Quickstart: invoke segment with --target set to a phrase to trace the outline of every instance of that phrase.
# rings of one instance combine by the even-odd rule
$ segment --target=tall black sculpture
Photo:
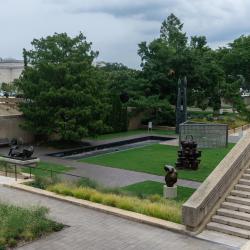
[[[179,133],[179,125],[187,120],[187,79],[185,76],[183,79],[179,79],[178,82],[178,93],[177,97],[176,114],[176,133]]]

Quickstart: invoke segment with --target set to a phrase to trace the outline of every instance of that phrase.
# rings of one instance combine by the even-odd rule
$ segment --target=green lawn
[[[165,172],[163,168],[165,164],[174,165],[176,161],[177,157],[177,153],[178,147],[156,144],[143,147],[114,153],[101,155],[80,160],[80,161],[94,164],[101,165],[130,170],[158,175],[165,175]],[[198,181],[204,181],[205,179],[232,148],[235,144],[229,144],[227,148],[206,149],[202,149],[201,163],[197,171],[183,170],[178,170],[178,177],[182,179],[186,179]]]
[[[49,176],[51,176],[51,170],[59,172],[67,172],[73,169],[72,167],[66,166],[59,164],[43,162],[39,162],[38,166],[30,169],[32,170],[31,172],[33,175],[44,176],[44,177]],[[29,168],[23,168],[22,171],[26,173],[29,173]]]
[[[130,185],[122,188],[123,190],[128,191],[138,196],[146,196],[153,195],[157,194],[161,196],[163,195],[163,185],[165,184],[161,183],[152,181],[144,181],[146,182],[142,182]],[[177,198],[174,200],[183,202],[185,201],[194,193],[195,189],[184,187],[178,186],[177,191]]]
[[[89,137],[86,139],[99,140],[104,140],[117,138],[129,136],[136,135],[144,134],[147,133],[151,134],[168,135],[174,135],[175,133],[175,131],[169,130],[163,130],[155,129],[151,132],[147,132],[149,131],[144,129],[139,129],[137,130],[132,130],[125,132],[113,133],[100,135],[95,137]]]

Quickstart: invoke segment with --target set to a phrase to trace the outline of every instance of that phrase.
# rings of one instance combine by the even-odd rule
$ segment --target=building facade
[[[2,82],[6,83],[10,83],[14,81],[12,80],[18,79],[22,72],[24,68],[24,63],[22,60],[8,59],[1,59],[0,57],[0,86]]]

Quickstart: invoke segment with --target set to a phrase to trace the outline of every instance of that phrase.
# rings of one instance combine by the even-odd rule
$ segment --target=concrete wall
[[[191,122],[186,122],[181,124],[180,125],[179,138],[180,142],[186,139],[187,136],[192,136],[194,141],[197,143],[199,148],[209,148],[226,147],[228,143],[228,125],[226,124],[201,123]]]
[[[22,116],[15,115],[13,116],[0,116],[0,139],[6,138],[10,139],[15,138],[20,138],[22,139],[24,143],[29,143],[33,141],[33,135],[30,133],[26,131],[24,131],[21,127],[20,129],[20,125],[23,121],[23,120]]]
[[[211,213],[216,206],[218,207],[220,203],[224,201],[222,197],[229,192],[232,185],[240,176],[244,170],[250,166],[250,132],[247,133],[233,148],[228,154],[219,164],[215,169],[195,192],[182,206],[182,215],[183,223],[189,230],[194,231],[198,230],[211,214]]]
[[[0,84],[4,82],[6,83],[10,83],[13,82],[14,79],[18,79],[22,72],[24,68],[24,66],[23,61],[14,60],[10,61],[6,60],[4,61],[0,61]]]
[[[144,116],[144,113],[142,112],[140,113],[139,113],[136,115],[130,118],[129,121],[128,130],[135,130],[140,128],[141,126],[141,122]]]

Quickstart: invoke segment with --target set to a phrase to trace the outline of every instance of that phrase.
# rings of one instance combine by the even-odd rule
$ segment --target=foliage
[[[243,35],[236,39],[232,42],[228,44],[228,47],[224,47],[219,49],[218,54],[219,59],[224,69],[227,76],[232,77],[236,79],[240,76],[243,77],[243,80],[240,87],[244,90],[250,90],[250,69],[249,65],[250,59],[250,50],[249,52],[250,44],[250,36],[245,36]]]
[[[10,173],[15,173],[15,166],[12,164],[10,164],[4,161],[0,161],[0,171]],[[18,173],[20,173],[21,172],[19,168],[17,166],[16,171]]]
[[[104,193],[88,187],[78,187],[72,184],[64,183],[59,183],[48,187],[48,190],[59,194],[76,197],[77,198],[87,200],[94,202],[127,210],[147,215],[166,220],[172,221],[177,223],[181,223],[181,203],[174,201],[163,199],[159,201],[153,202],[148,199],[141,199],[136,197],[132,197],[110,193]]]
[[[194,117],[189,120],[196,122],[214,123],[218,124],[219,123],[228,125],[229,129],[233,129],[248,124],[247,118],[244,119],[244,116],[237,114],[230,115],[226,114],[222,114],[224,115],[215,116],[213,115],[209,115],[202,117]]]
[[[18,245],[18,243],[28,242],[52,232],[59,231],[63,228],[63,225],[47,219],[48,209],[43,207],[23,208],[18,207],[2,203],[0,203],[0,249],[7,249],[12,248]]]
[[[25,120],[24,128],[31,130],[36,134],[40,136],[48,136],[54,133],[59,134],[63,140],[76,140],[80,139],[84,136],[93,135],[101,133],[108,129],[106,122],[109,106],[107,100],[107,94],[105,84],[99,71],[93,65],[93,61],[99,53],[91,50],[91,43],[86,42],[86,37],[81,33],[77,36],[73,38],[69,37],[66,33],[59,34],[55,33],[53,36],[49,36],[45,38],[38,39],[34,39],[32,43],[33,49],[29,51],[24,50],[24,56],[26,64],[25,69],[17,85],[22,92],[25,100],[21,105],[21,110],[24,114]]]
[[[250,112],[246,107],[242,99],[241,94],[250,90],[250,55],[249,51],[250,41],[250,36],[242,36],[236,39],[226,47],[214,50],[209,47],[205,36],[193,36],[189,38],[184,31],[184,25],[179,18],[172,13],[162,23],[159,36],[150,42],[141,42],[138,46],[138,54],[141,59],[142,70],[131,69],[120,63],[108,63],[102,62],[93,67],[93,62],[99,54],[91,49],[92,44],[87,42],[82,33],[72,39],[64,33],[33,40],[33,49],[29,51],[24,50],[25,71],[17,83],[19,91],[25,97],[25,102],[20,105],[26,119],[24,127],[33,131],[37,136],[47,137],[52,134],[58,134],[64,140],[77,140],[87,136],[95,136],[103,133],[112,132],[126,131],[128,123],[127,107],[133,107],[139,111],[143,110],[146,114],[145,120],[152,120],[155,124],[174,125],[174,107],[176,103],[178,79],[187,76],[188,82],[188,106],[194,105],[204,110],[208,107],[212,107],[215,114],[219,113],[222,98],[231,103],[235,111],[250,120]],[[129,103],[123,104],[118,100],[122,92],[128,93]]]
[[[3,91],[5,96],[8,97],[13,94],[15,94],[17,90],[16,91],[16,87],[15,84],[11,83],[2,83],[1,86],[0,90],[1,90]]]
[[[120,96],[116,95],[113,96],[112,108],[111,117],[110,116],[111,123],[111,127],[112,127],[114,132],[118,132],[127,131],[128,127],[128,121],[127,106],[122,104],[121,99],[120,101]]]
[[[153,195],[155,199],[157,194],[160,197],[162,197],[163,191],[163,183],[161,183],[153,181],[143,181],[145,182],[141,182],[130,185],[122,188],[122,189],[130,192],[135,194],[140,197],[147,197],[150,199]],[[176,196],[175,200],[183,202],[185,201],[194,193],[195,189],[190,188],[186,187],[178,186],[177,194],[177,198]]]
[[[34,176],[39,176],[50,177],[52,173],[52,176],[56,176],[58,174],[65,172],[67,172],[73,169],[72,167],[62,165],[62,164],[51,163],[43,162],[43,161],[38,163],[37,167],[31,168],[23,167],[22,170],[23,172],[30,173],[30,169],[31,170],[31,174],[36,175]]]
[[[177,159],[177,152],[179,149],[179,147],[165,145],[155,144],[147,146],[108,154],[85,158],[80,161],[102,166],[106,166],[123,169],[147,173],[164,176],[165,172],[163,168],[165,164],[174,166]],[[197,171],[183,170],[178,170],[178,178],[199,181],[204,181],[208,176],[215,168],[219,163],[228,153],[235,144],[229,144],[227,148],[222,148],[202,149],[201,163]]]
[[[241,97],[240,88],[245,89],[249,89],[250,83],[249,61],[250,55],[249,50],[250,36],[243,36],[230,43],[228,48],[222,48],[218,50],[213,50],[207,46],[206,36],[192,36],[189,43],[186,35],[183,31],[183,25],[179,19],[172,13],[162,24],[160,31],[160,36],[149,43],[144,42],[140,43],[138,53],[141,58],[142,74],[147,83],[144,88],[150,96],[157,96],[158,100],[167,99],[172,105],[176,105],[177,85],[177,79],[187,75],[188,83],[188,105],[195,105],[204,110],[209,106],[213,108],[216,114],[221,107],[221,97],[233,103],[235,109],[239,112],[250,117]],[[239,80],[239,74],[241,79]]]
[[[145,42],[140,43],[138,53],[141,58],[141,65],[144,78],[148,80],[149,83],[146,89],[148,95],[158,96],[159,99],[167,99],[171,104],[175,104],[177,91],[177,82],[179,77],[186,75],[189,63],[188,60],[187,39],[186,34],[182,32],[183,25],[177,17],[172,14],[162,24],[160,32],[160,37],[148,44]]]
[[[171,135],[175,134],[175,131],[171,130],[165,130],[153,129],[152,132],[148,132],[148,130],[140,129],[136,130],[130,130],[126,132],[112,133],[100,135],[96,137],[92,138],[92,137],[88,139],[103,140],[112,139],[117,138],[129,136],[135,135],[146,134],[150,133],[151,134],[158,134],[168,136],[166,135]]]
[[[35,175],[33,181],[27,184],[27,185],[37,188],[42,189],[46,189],[47,187],[56,183],[59,182],[60,179],[56,176],[52,176],[52,178],[48,176]]]
[[[135,102],[138,108],[139,108],[145,112],[143,124],[147,124],[149,122],[147,121],[152,121],[154,125],[162,125],[175,126],[175,114],[174,110],[167,100],[166,99],[160,100],[159,100],[157,96],[151,96],[146,98],[142,97]]]

